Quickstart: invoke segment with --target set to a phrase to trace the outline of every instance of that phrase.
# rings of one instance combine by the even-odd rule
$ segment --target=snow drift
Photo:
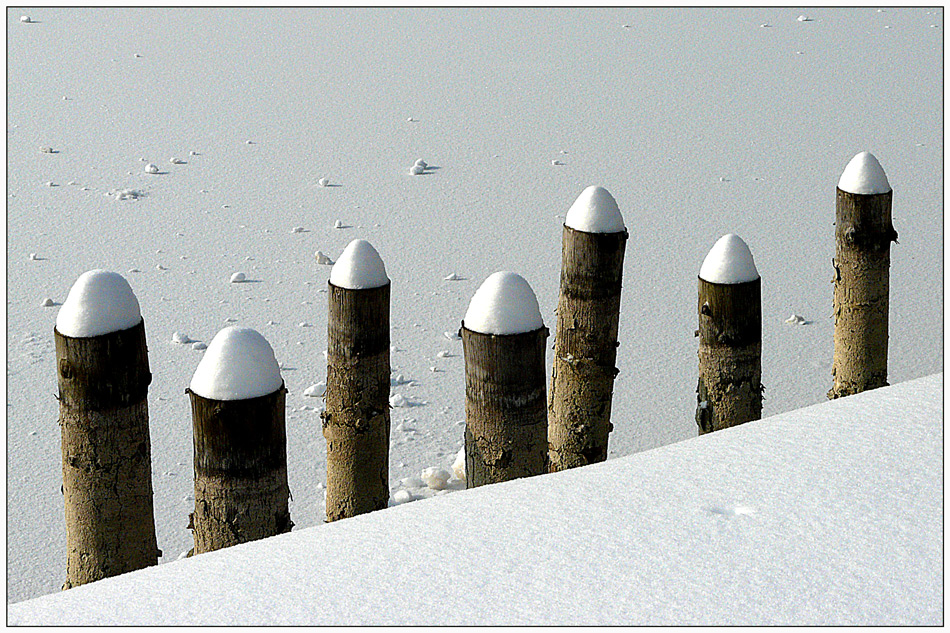
[[[440,496],[123,575],[9,606],[9,625],[405,625],[696,624],[717,625],[939,625],[943,623],[942,496],[942,373],[814,406],[597,465]]]

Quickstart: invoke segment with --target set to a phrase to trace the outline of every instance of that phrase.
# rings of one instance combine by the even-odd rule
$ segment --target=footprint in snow
[[[725,517],[730,519],[738,516],[754,514],[754,509],[748,506],[738,505],[731,507],[713,505],[715,506],[706,506],[705,511],[711,514]]]

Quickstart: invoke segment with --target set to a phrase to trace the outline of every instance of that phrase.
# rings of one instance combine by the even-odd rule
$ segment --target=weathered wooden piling
[[[543,325],[536,297],[527,282],[518,275],[505,271],[492,274],[475,293],[461,326],[466,382],[465,472],[467,488],[541,474],[547,471],[547,422],[545,396],[545,341],[549,332]]]
[[[748,246],[737,235],[729,234],[719,239],[705,259],[698,278],[699,364],[698,402],[696,416],[700,435],[761,418],[763,388],[761,382],[761,281]]]
[[[613,385],[617,373],[616,363],[624,253],[628,235],[616,202],[609,192],[601,187],[591,186],[584,190],[567,213],[562,235],[562,258],[553,367],[548,409],[549,468],[551,472],[604,461],[607,455]]]
[[[195,508],[188,525],[193,531],[195,555],[288,532],[292,529],[288,503],[290,494],[287,476],[285,413],[286,390],[271,345],[257,332],[250,328],[230,327],[222,330],[215,336],[198,366],[187,393],[190,399],[193,425]]]
[[[884,171],[875,157],[868,152],[861,152],[851,160],[840,178],[836,193],[836,246],[833,305],[835,324],[834,331],[833,386],[827,394],[830,400],[887,385],[888,330],[889,326],[889,280],[890,242],[897,242],[897,234],[892,225],[892,191]]]
[[[138,302],[126,280],[116,273],[94,269],[78,277],[58,315],[54,332],[62,445],[62,462],[67,542],[67,579],[62,588],[69,588],[157,564],[159,556],[154,523],[147,396],[150,380],[144,324]]]
[[[390,426],[389,399],[390,377],[390,283],[380,256],[370,243],[363,240],[355,240],[348,245],[331,271],[329,283],[329,299],[326,406],[323,417],[323,434],[327,442],[326,521],[332,521],[386,508],[389,500],[389,470],[388,466]]]

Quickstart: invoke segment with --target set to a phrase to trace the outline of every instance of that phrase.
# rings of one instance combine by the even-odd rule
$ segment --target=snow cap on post
[[[381,287],[389,283],[384,264],[378,252],[367,240],[356,239],[350,242],[331,269],[329,281],[335,286],[347,289],[365,289]]]
[[[874,155],[869,152],[865,151],[854,156],[846,167],[840,178],[837,187],[843,191],[855,194],[882,194],[891,191],[887,177],[881,165]]]
[[[472,299],[463,321],[463,326],[469,330],[485,334],[503,335],[523,333],[533,331],[543,327],[543,323],[537,299],[535,294],[525,279],[513,272],[499,271],[489,276],[478,289]]]
[[[142,320],[139,304],[127,280],[119,274],[101,269],[94,269],[81,274],[69,291],[67,298],[57,316],[55,329],[62,335],[75,338],[88,338],[131,328],[139,324]]]
[[[565,225],[575,230],[591,233],[617,233],[625,230],[624,222],[616,201],[607,190],[599,186],[588,186],[578,197],[569,209],[565,219]]]
[[[709,252],[704,260],[700,270],[699,277],[708,282],[722,284],[735,284],[753,281],[759,277],[750,249],[740,237],[734,234],[726,234],[718,240]]]
[[[210,343],[193,376],[190,386],[191,391],[204,398],[214,400],[241,400],[255,398],[272,393],[282,386],[280,370],[272,348],[263,336],[254,329],[243,327],[226,327],[217,333]]]

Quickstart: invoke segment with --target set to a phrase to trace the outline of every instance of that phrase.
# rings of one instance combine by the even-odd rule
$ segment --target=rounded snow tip
[[[599,186],[588,186],[578,197],[570,208],[566,216],[565,225],[573,229],[590,233],[615,233],[624,231],[625,227],[623,219],[615,199],[607,190]]]
[[[64,303],[57,316],[56,329],[63,335],[76,338],[89,338],[134,327],[142,321],[139,304],[127,280],[119,274],[101,269],[95,269],[83,273],[72,286]]]
[[[329,282],[337,287],[349,289],[365,289],[381,287],[389,283],[384,264],[378,252],[367,240],[355,239],[349,243],[331,269]]]
[[[267,395],[279,389],[283,382],[273,349],[262,335],[252,328],[231,326],[220,330],[211,341],[197,367],[190,384],[191,391],[202,397],[213,400],[243,400]]]
[[[544,327],[536,295],[524,278],[514,272],[500,271],[492,274],[483,282],[473,296],[463,321],[463,326],[469,330],[485,334],[505,335],[529,332]]]
[[[869,152],[865,151],[854,156],[843,171],[837,186],[843,191],[856,194],[881,194],[891,191],[887,177],[881,165],[874,155]]]
[[[720,238],[708,253],[701,267],[699,277],[708,282],[723,284],[735,284],[753,281],[760,277],[755,265],[751,251],[745,242],[738,236],[734,234],[727,234]]]

